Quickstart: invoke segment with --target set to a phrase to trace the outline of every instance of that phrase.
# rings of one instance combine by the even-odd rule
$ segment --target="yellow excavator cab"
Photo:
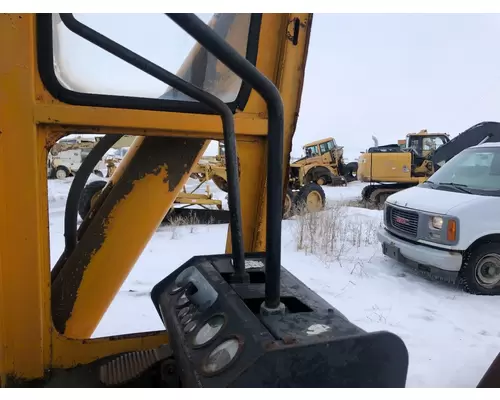
[[[281,265],[281,219],[291,147],[299,109],[313,15],[292,13],[288,14],[216,14],[206,21],[192,14],[140,15],[0,14],[0,50],[9,56],[0,59],[0,205],[0,386],[31,387],[404,387],[408,369],[408,351],[400,337],[387,331],[365,332]],[[223,140],[230,216],[225,253],[192,257],[151,288],[151,300],[165,329],[93,339],[93,332],[160,223],[183,188],[192,170],[211,140]],[[74,132],[104,134],[88,154],[70,185],[64,217],[65,247],[51,271],[47,189],[47,154],[57,140]],[[78,201],[93,167],[111,147],[128,134],[136,139],[78,227]],[[144,80],[127,79],[127,85],[110,85],[113,80],[120,78],[117,68]],[[170,71],[173,54],[185,56],[184,64],[174,73]],[[122,23],[129,35],[121,43],[112,27]],[[150,44],[159,42],[181,48],[161,47],[164,60]],[[11,173],[13,165],[23,165],[23,178]],[[77,80],[75,74],[94,71]],[[175,40],[177,31],[186,40]],[[139,30],[138,25],[158,28]],[[141,92],[148,85],[148,95]]]

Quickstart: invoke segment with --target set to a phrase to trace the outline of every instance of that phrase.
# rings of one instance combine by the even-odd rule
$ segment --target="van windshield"
[[[446,190],[481,195],[496,196],[500,196],[500,147],[481,147],[467,149],[458,154],[432,175],[428,181],[423,184],[423,186],[439,190]]]

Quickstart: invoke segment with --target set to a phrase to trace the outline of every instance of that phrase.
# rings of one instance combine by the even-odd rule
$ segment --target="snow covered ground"
[[[376,229],[381,223],[382,211],[340,206],[338,201],[349,201],[359,197],[363,185],[355,181],[347,187],[325,187],[329,207],[321,219],[307,216],[283,222],[282,264],[357,325],[368,331],[387,330],[398,334],[406,344],[411,355],[407,387],[475,387],[500,348],[500,297],[485,297],[469,295],[449,285],[431,281],[415,274],[407,268],[384,257],[375,236]],[[150,299],[149,294],[152,286],[194,255],[224,253],[227,225],[160,227],[146,248],[93,335],[99,337],[117,334],[164,329]],[[71,182],[71,177],[65,181],[49,180],[51,259],[53,266],[63,249],[63,218],[65,201]],[[222,201],[226,195],[214,187],[213,191]],[[328,237],[333,230],[339,233]]]

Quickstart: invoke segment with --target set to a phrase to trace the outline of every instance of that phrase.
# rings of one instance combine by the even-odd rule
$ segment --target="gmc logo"
[[[398,215],[395,219],[396,222],[400,224],[407,225],[409,222],[409,220],[405,218],[399,216]]]

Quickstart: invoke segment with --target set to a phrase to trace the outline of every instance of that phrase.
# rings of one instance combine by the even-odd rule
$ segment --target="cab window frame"
[[[215,111],[203,104],[198,102],[178,100],[172,100],[157,98],[147,98],[128,96],[86,93],[73,91],[62,86],[55,73],[53,59],[54,55],[53,42],[52,13],[36,13],[36,42],[38,71],[42,82],[47,91],[57,100],[70,105],[141,110],[200,114],[215,115]],[[257,60],[262,18],[262,13],[251,13],[250,20],[246,53],[246,59],[255,66]],[[239,92],[235,100],[227,104],[233,114],[238,110],[244,111],[252,90],[252,86],[243,80]]]
[[[322,143],[319,146],[320,153],[321,155],[326,154],[333,150],[336,146],[335,147],[335,142],[332,140],[330,140],[330,141]],[[326,150],[324,151],[322,150],[322,146],[326,146]]]
[[[319,150],[319,146],[317,145],[312,145],[314,146],[309,146],[305,148],[306,158],[308,150],[311,150],[311,156],[309,157],[314,157],[320,155]],[[314,153],[312,149],[314,149],[316,150]]]

